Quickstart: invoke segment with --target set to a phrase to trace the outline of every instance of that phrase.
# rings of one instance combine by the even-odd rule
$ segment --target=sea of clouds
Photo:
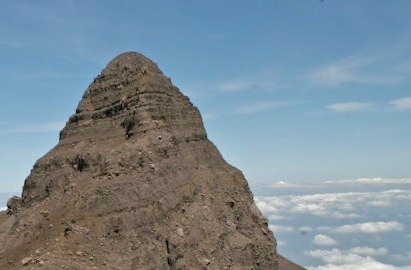
[[[411,179],[362,178],[353,180],[326,181],[321,183],[291,183],[280,181],[265,187],[256,192],[255,200],[259,208],[269,218],[269,226],[276,236],[279,253],[311,270],[411,270],[411,211],[409,207],[411,203]],[[0,211],[6,210],[7,199],[16,194],[8,193],[0,193]]]
[[[279,181],[265,188],[262,196],[256,193],[255,200],[259,208],[269,219],[269,226],[277,238],[279,253],[303,265],[310,270],[411,270],[411,211],[409,207],[411,200],[411,179],[363,178],[352,180],[327,181],[315,184],[310,183],[302,184]]]

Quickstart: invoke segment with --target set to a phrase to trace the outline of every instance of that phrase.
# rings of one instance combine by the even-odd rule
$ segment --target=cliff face
[[[58,145],[36,162],[24,185],[22,197],[9,200],[8,211],[0,214],[0,269],[217,269],[278,269],[275,238],[267,226],[267,222],[255,205],[247,183],[240,171],[226,163],[216,148],[207,138],[199,112],[159,69],[152,61],[137,53],[124,53],[113,59],[87,89],[74,114],[61,132]]]

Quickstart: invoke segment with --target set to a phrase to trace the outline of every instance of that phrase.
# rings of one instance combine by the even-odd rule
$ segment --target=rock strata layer
[[[152,61],[138,53],[125,53],[114,58],[88,88],[79,104],[75,114],[69,119],[61,133],[58,145],[36,162],[24,185],[22,197],[12,197],[8,203],[8,210],[0,213],[0,269],[162,269],[166,270],[183,269],[279,269],[275,238],[267,226],[267,222],[255,205],[246,180],[240,171],[226,163],[214,145],[208,140],[199,111],[190,102],[171,82]]]

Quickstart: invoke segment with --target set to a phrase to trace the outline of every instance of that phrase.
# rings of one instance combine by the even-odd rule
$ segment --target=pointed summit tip
[[[123,71],[131,70],[131,71],[135,70],[140,71],[143,69],[152,71],[161,72],[156,64],[148,58],[142,54],[137,52],[126,52],[119,55],[112,59],[104,69],[101,74],[106,76],[112,74],[110,73],[115,73]]]
[[[60,134],[60,142],[71,143],[86,140],[103,140],[117,136],[131,138],[133,134],[165,131],[170,132],[179,132],[176,127],[184,128],[184,140],[191,140],[195,138],[206,138],[206,134],[199,111],[179,89],[172,84],[171,79],[165,76],[154,62],[140,53],[134,52],[127,52],[119,55],[110,61],[107,65],[88,87],[79,103],[75,114],[71,116],[65,127]],[[131,118],[135,120],[126,130],[124,135],[124,123],[129,122]]]

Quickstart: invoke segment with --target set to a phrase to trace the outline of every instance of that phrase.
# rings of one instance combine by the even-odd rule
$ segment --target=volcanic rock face
[[[8,204],[8,211],[0,213],[0,269],[166,269],[278,269],[278,258],[275,239],[267,226],[267,221],[256,207],[246,181],[240,171],[226,163],[215,147],[207,138],[199,112],[159,69],[155,64],[139,53],[126,53],[114,58],[88,88],[79,104],[75,114],[71,117],[60,134],[60,140],[57,146],[36,162],[31,173],[25,182],[21,198],[12,198]]]

